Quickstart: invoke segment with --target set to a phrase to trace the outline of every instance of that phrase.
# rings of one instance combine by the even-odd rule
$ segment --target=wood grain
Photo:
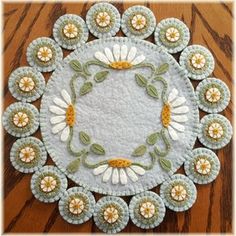
[[[93,2],[83,3],[3,3],[3,21],[4,43],[3,47],[4,67],[4,109],[15,101],[8,90],[7,84],[10,73],[19,66],[27,65],[26,58],[26,48],[33,39],[43,36],[52,36],[52,27],[57,18],[66,13],[80,14],[84,19],[87,12]],[[196,4],[184,3],[157,3],[144,1],[141,5],[145,5],[155,13],[158,22],[162,19],[169,17],[176,17],[184,21],[191,30],[191,44],[200,44],[208,47],[214,56],[216,65],[213,75],[224,81],[232,91],[233,82],[232,77],[232,3],[200,3]],[[197,184],[198,196],[195,205],[188,211],[181,213],[177,213],[167,210],[164,222],[158,227],[153,230],[142,230],[133,225],[131,220],[123,232],[190,232],[194,233],[205,232],[232,232],[232,142],[223,149],[217,152],[221,165],[221,170],[217,179],[211,184],[201,186]],[[14,170],[9,161],[9,154],[11,146],[16,139],[4,132],[4,232],[99,232],[92,220],[78,226],[68,224],[60,217],[56,203],[50,204],[45,204],[38,201],[33,197],[29,187],[31,176],[22,174]],[[122,12],[136,3],[117,2],[113,4]],[[221,113],[232,122],[232,111],[233,105],[231,101],[228,107]],[[100,199],[101,195],[95,194],[96,199]],[[153,42],[153,35],[147,39]],[[48,72],[45,76],[46,80],[50,77]],[[38,108],[40,100],[34,103]],[[160,188],[152,189],[158,193]],[[38,131],[35,136],[41,138]],[[47,163],[53,163],[49,157]],[[89,40],[95,39],[90,34]],[[202,146],[197,141],[196,147]],[[75,186],[70,181],[69,186]],[[193,82],[195,87],[198,82]],[[64,55],[69,54],[65,50]],[[201,116],[205,115],[201,111]],[[125,200],[130,200],[127,196]],[[183,172],[182,168],[179,172]]]

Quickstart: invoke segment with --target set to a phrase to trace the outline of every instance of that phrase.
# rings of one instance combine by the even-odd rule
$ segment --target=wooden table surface
[[[8,89],[7,84],[10,73],[18,67],[27,65],[26,58],[26,48],[32,40],[42,36],[52,36],[53,25],[57,18],[66,13],[72,13],[80,15],[85,19],[86,13],[93,3],[25,3],[3,3],[3,22],[4,42],[3,46],[4,68],[4,109],[15,101]],[[184,21],[191,30],[191,39],[190,44],[200,44],[210,49],[215,59],[216,64],[213,76],[219,78],[226,83],[232,92],[232,18],[232,3],[216,3],[176,4],[146,2],[138,4],[144,5],[151,9],[155,14],[158,22],[162,19],[170,17],[176,17]],[[81,225],[71,225],[65,222],[59,214],[57,203],[48,204],[42,203],[35,199],[30,190],[30,182],[31,176],[17,172],[11,165],[9,159],[10,148],[16,139],[4,132],[4,232],[99,232],[92,219]],[[176,213],[167,209],[166,215],[162,224],[153,230],[143,230],[138,228],[130,220],[128,225],[122,232],[232,232],[232,142],[223,149],[216,152],[221,162],[221,170],[219,176],[213,183],[201,186],[197,184],[198,194],[197,201],[191,209],[182,213]],[[136,3],[114,3],[121,13]],[[229,105],[222,113],[232,122],[232,100]],[[100,199],[101,195],[95,194],[96,199]],[[38,130],[35,136],[41,138]],[[51,74],[45,74],[47,80]],[[47,163],[53,163],[49,157]],[[38,106],[40,101],[33,103]],[[153,41],[153,35],[148,40]],[[70,181],[69,186],[75,186]],[[89,40],[95,39],[90,35]],[[201,146],[197,141],[196,147]],[[159,192],[158,186],[154,191]],[[124,200],[130,200],[127,196]],[[65,56],[69,53],[65,51]],[[195,87],[197,83],[193,83]]]

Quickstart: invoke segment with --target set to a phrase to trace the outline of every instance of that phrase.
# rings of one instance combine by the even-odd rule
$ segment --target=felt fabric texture
[[[142,40],[117,37],[116,38],[100,39],[86,44],[73,52],[60,64],[52,75],[47,85],[46,91],[42,99],[40,114],[40,121],[43,140],[50,155],[58,167],[70,178],[78,184],[96,192],[114,195],[133,195],[142,191],[150,189],[161,183],[176,171],[183,163],[194,144],[198,131],[199,115],[198,108],[193,88],[186,75],[172,56],[151,43]],[[119,184],[115,185],[111,184],[111,179],[106,183],[102,182],[102,176],[95,176],[92,169],[87,168],[81,164],[78,171],[73,174],[67,173],[66,168],[69,163],[75,158],[67,152],[66,143],[60,142],[60,135],[54,135],[51,130],[53,126],[50,122],[50,118],[54,116],[49,110],[49,106],[54,105],[52,100],[56,97],[60,97],[61,90],[65,89],[71,96],[71,92],[69,83],[71,78],[75,73],[68,64],[73,59],[79,60],[82,64],[90,60],[94,60],[94,54],[98,51],[104,52],[105,47],[112,49],[114,44],[125,45],[130,49],[133,46],[138,48],[137,56],[143,54],[146,58],[145,62],[151,63],[157,67],[164,63],[169,63],[169,70],[162,76],[168,83],[167,95],[175,87],[179,92],[179,96],[184,96],[190,111],[187,113],[188,121],[184,123],[185,129],[185,133],[178,133],[180,139],[176,141],[171,141],[171,149],[166,158],[172,161],[172,170],[168,173],[160,167],[159,163],[155,163],[154,168],[148,171],[134,183],[129,179],[126,185]],[[92,92],[82,96],[79,95],[79,89],[85,80],[81,77],[76,80],[76,89],[77,93],[76,106],[76,122],[74,128],[73,144],[74,148],[78,150],[85,147],[79,142],[79,132],[83,131],[90,135],[93,141],[100,144],[105,148],[106,152],[105,156],[100,156],[89,153],[88,161],[92,163],[96,163],[100,161],[118,157],[122,157],[146,164],[150,163],[150,158],[147,152],[143,157],[132,157],[131,154],[137,146],[144,144],[148,135],[154,132],[160,131],[162,127],[161,118],[161,111],[164,103],[161,98],[162,84],[157,82],[155,86],[159,90],[160,98],[156,100],[146,94],[145,90],[136,84],[135,80],[135,73],[140,73],[146,76],[151,74],[150,69],[145,68],[122,70],[116,70],[108,69],[109,73],[108,78],[101,83],[94,83],[93,76],[97,71],[108,70],[98,66],[90,66],[89,68],[92,73],[89,81],[93,81],[94,86]]]

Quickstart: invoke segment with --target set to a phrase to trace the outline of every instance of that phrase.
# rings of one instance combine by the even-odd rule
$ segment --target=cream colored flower
[[[140,213],[144,218],[148,219],[154,216],[155,212],[155,208],[154,204],[148,201],[147,202],[143,202],[140,207]]]
[[[69,210],[72,214],[77,215],[81,214],[83,211],[85,206],[83,200],[82,200],[79,198],[74,198],[70,201],[69,206]]]
[[[23,112],[18,112],[14,115],[13,120],[14,125],[20,128],[24,127],[29,123],[29,119],[27,114]]]
[[[71,98],[67,91],[63,89],[61,92],[61,95],[63,99],[57,97],[53,99],[54,105],[49,106],[49,110],[54,114],[56,115],[51,118],[50,121],[51,124],[55,126],[52,127],[52,133],[55,134],[61,132],[60,138],[63,142],[67,141],[68,138],[70,133],[70,127],[73,127],[75,122],[75,109],[72,103]]]
[[[47,62],[51,60],[52,58],[52,51],[49,47],[45,46],[41,47],[40,47],[37,53],[37,56],[39,60],[43,62]]]
[[[28,146],[20,150],[19,157],[22,162],[29,163],[33,160],[34,160],[36,155],[35,154],[34,149],[32,147],[28,147]]]
[[[32,78],[28,77],[22,77],[19,82],[19,87],[21,91],[25,92],[29,92],[33,90],[35,86],[34,80]]]
[[[119,218],[118,210],[115,207],[111,206],[109,207],[107,207],[104,212],[103,214],[104,220],[110,224],[115,223]]]
[[[199,158],[196,163],[195,166],[196,170],[199,174],[206,175],[210,173],[211,169],[211,164],[207,159],[203,158]]]
[[[143,55],[136,56],[137,52],[138,51],[136,47],[131,47],[129,51],[128,52],[128,47],[125,45],[119,46],[121,45],[115,44],[112,51],[108,48],[107,47],[104,49],[104,53],[99,51],[94,53],[95,58],[100,61],[108,65],[112,68],[121,70],[122,69],[128,69],[135,65],[137,65],[141,63],[145,60],[145,56]]]
[[[165,35],[167,40],[171,42],[177,42],[179,40],[180,36],[180,34],[177,28],[173,27],[171,27],[166,30],[166,34]]]
[[[218,139],[222,137],[224,133],[223,128],[224,127],[220,126],[222,125],[216,122],[215,122],[211,124],[210,124],[208,128],[208,133],[210,137],[214,139]]]
[[[56,187],[57,183],[55,178],[51,176],[46,176],[41,180],[40,185],[40,187],[42,191],[47,193],[53,191]]]
[[[178,96],[179,93],[177,89],[173,88],[169,94],[167,100],[162,109],[161,116],[161,120],[164,127],[167,128],[169,134],[172,140],[174,140],[174,141],[179,139],[179,137],[178,133],[184,132],[185,128],[183,124],[184,123],[188,120],[188,118],[186,114],[189,112],[189,108],[185,105],[184,105],[186,101],[185,97],[182,97]]]
[[[205,55],[199,54],[201,53],[197,53],[193,55],[191,59],[191,62],[192,66],[196,69],[201,69],[205,66],[206,60],[204,56]]]
[[[138,14],[134,16],[133,17],[131,21],[131,24],[134,29],[139,30],[143,29],[146,25],[146,19],[143,15],[139,14]]]
[[[187,196],[187,192],[183,185],[179,184],[178,184],[174,186],[173,187],[171,190],[171,196],[173,200],[177,201],[181,201],[185,200]]]
[[[68,23],[68,24],[64,26],[63,31],[64,34],[67,38],[72,39],[77,37],[78,35],[78,29],[74,24],[70,23]]]
[[[110,25],[111,19],[110,15],[105,11],[101,12],[99,12],[96,17],[95,20],[98,26],[102,27],[106,27]]]
[[[219,89],[215,87],[211,87],[213,88],[209,88],[206,92],[205,96],[208,101],[214,103],[219,101],[221,97],[221,93]]]

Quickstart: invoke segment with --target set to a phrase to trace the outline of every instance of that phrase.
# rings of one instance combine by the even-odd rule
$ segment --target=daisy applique
[[[112,51],[110,50],[112,49],[106,48],[104,49],[104,53],[99,51],[94,54],[95,58],[101,62],[104,63],[114,69],[118,69],[120,70],[124,69],[128,69],[143,62],[145,60],[145,56],[141,55],[137,56],[137,48],[135,47],[131,47],[129,51],[126,45],[119,46],[121,45],[115,44]]]
[[[98,175],[103,174],[102,181],[104,182],[108,182],[111,177],[112,184],[116,184],[120,183],[123,185],[127,184],[128,180],[127,176],[133,181],[131,182],[136,182],[138,179],[138,175],[144,175],[145,173],[145,169],[141,167],[136,165],[132,165],[131,161],[127,159],[110,159],[112,160],[108,160],[106,164],[101,165],[97,167],[93,170],[94,175]]]
[[[60,98],[54,98],[53,101],[55,105],[50,105],[49,109],[52,113],[56,115],[50,119],[50,123],[53,125],[52,132],[54,134],[61,132],[60,138],[63,142],[67,141],[68,138],[70,133],[70,127],[73,127],[75,122],[75,109],[72,103],[71,98],[67,91],[63,89],[61,92],[61,97],[62,95],[63,100]]]
[[[183,104],[187,101],[186,100],[185,97],[182,97],[178,96],[178,90],[174,88],[169,94],[167,101],[164,105],[162,110],[161,117],[163,126],[168,130],[170,136],[173,140],[177,140],[179,139],[178,132],[184,132],[185,128],[182,123],[187,122],[188,118],[186,114],[187,113],[189,112],[189,108]]]

